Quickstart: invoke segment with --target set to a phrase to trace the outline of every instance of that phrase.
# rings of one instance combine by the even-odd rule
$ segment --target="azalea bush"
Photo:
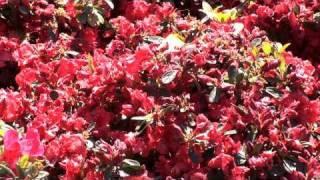
[[[320,179],[320,106],[319,93],[320,88],[318,58],[319,38],[317,2],[291,1],[215,1],[75,0],[1,0],[0,5],[0,153],[0,177],[6,179],[58,179],[73,180],[82,179],[91,180],[114,179],[185,179],[190,180],[223,179],[239,180],[252,179]]]

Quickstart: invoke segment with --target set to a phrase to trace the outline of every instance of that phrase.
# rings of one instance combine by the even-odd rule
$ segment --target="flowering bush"
[[[317,65],[317,55],[314,51],[319,45],[317,35],[318,29],[311,32],[302,24],[309,20],[313,25],[318,23],[315,9],[319,4],[300,1],[225,1],[195,2],[181,1],[182,4],[141,0],[123,1],[99,0],[85,1],[81,0],[27,1],[0,1],[0,70],[7,79],[0,91],[0,176],[4,178],[29,179],[85,179],[89,180],[112,179],[232,179],[320,179],[320,164],[318,152],[320,147],[320,123],[319,77],[320,69]],[[289,21],[290,32],[285,34],[282,21]],[[300,49],[310,39],[306,49]],[[296,13],[297,5],[301,11]]]

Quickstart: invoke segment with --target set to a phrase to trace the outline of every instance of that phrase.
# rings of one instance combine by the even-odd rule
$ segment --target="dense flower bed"
[[[315,51],[320,47],[317,9],[319,3],[287,0],[281,1],[258,1],[162,2],[138,0],[121,0],[117,1],[105,0],[86,1],[80,0],[11,0],[0,0],[0,73],[7,80],[0,83],[0,141],[1,145],[0,166],[0,177],[24,179],[85,179],[89,180],[112,179],[181,179],[194,180],[217,179],[320,179],[320,123],[319,76],[320,70],[317,66],[318,55]]]

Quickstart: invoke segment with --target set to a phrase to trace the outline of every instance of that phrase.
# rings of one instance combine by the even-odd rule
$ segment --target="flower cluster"
[[[190,9],[196,9],[201,16],[197,17],[178,9],[187,5],[174,6],[174,3],[139,0],[122,0],[116,1],[106,0],[0,1],[0,73],[10,66],[16,66],[17,71],[6,71],[5,76],[10,77],[0,91],[0,178],[37,179],[46,178],[71,180],[84,179],[91,180],[114,179],[229,179],[233,180],[256,179],[316,179],[320,177],[320,161],[318,152],[320,147],[320,84],[319,77],[320,69],[312,64],[317,59],[305,60],[297,56],[316,58],[316,53],[295,51],[301,45],[291,32],[299,33],[305,41],[312,38],[312,47],[320,47],[316,35],[302,28],[300,20],[309,18],[305,11],[314,12],[316,4],[299,2],[301,17],[290,15],[295,9],[289,1],[221,1],[221,7],[211,2],[190,5]],[[269,33],[285,33],[278,19],[290,19],[291,26],[300,30],[288,32],[289,37],[282,39],[272,37]]]

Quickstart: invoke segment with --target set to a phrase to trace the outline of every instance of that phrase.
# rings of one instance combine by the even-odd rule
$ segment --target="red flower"
[[[233,169],[232,170],[232,180],[246,180],[247,178],[246,179],[247,174],[250,170],[250,169],[244,166],[238,166]]]
[[[153,57],[153,53],[152,52],[148,46],[143,46],[136,50],[134,57],[131,62],[128,63],[127,70],[128,73],[134,74],[142,70],[142,65],[144,61],[148,61]]]
[[[9,164],[11,168],[15,169],[15,164],[21,155],[27,155],[31,157],[35,157],[42,156],[44,152],[44,147],[40,141],[40,137],[37,130],[35,129],[28,129],[26,136],[20,139],[19,138],[18,132],[14,130],[9,130],[5,133],[4,138],[4,157],[5,161]]]
[[[297,113],[298,114],[294,114],[290,116],[297,117],[300,122],[303,123],[311,123],[316,121],[319,120],[320,114],[320,104],[319,100],[312,100],[310,101],[306,96],[299,92],[294,92],[296,93],[287,94],[289,95],[285,96],[281,102],[281,106],[284,111],[282,112],[287,114],[287,112],[293,111]],[[286,116],[285,114],[282,115]]]
[[[25,109],[24,108],[24,104],[23,106],[21,95],[15,92],[11,92],[3,94],[5,92],[1,92],[1,95],[3,99],[0,99],[0,115],[3,120],[7,122],[12,122],[14,121],[23,115]]]
[[[38,131],[35,129],[28,129],[28,130],[25,137],[21,140],[20,139],[21,150],[22,154],[26,154],[32,157],[42,156],[44,153],[44,147],[41,142],[40,139],[40,137]]]
[[[208,166],[211,168],[221,168],[225,175],[227,175],[229,174],[231,169],[235,166],[234,158],[231,156],[227,154],[221,153],[209,161]]]
[[[126,8],[125,11],[125,15],[128,19],[133,20],[142,19],[148,15],[149,7],[150,9],[150,4],[143,0],[135,0],[126,4],[125,3]]]
[[[3,156],[4,160],[8,163],[11,168],[15,169],[15,165],[17,161],[21,154],[20,146],[19,141],[19,136],[16,130],[9,130],[5,133],[4,138],[4,152]]]

